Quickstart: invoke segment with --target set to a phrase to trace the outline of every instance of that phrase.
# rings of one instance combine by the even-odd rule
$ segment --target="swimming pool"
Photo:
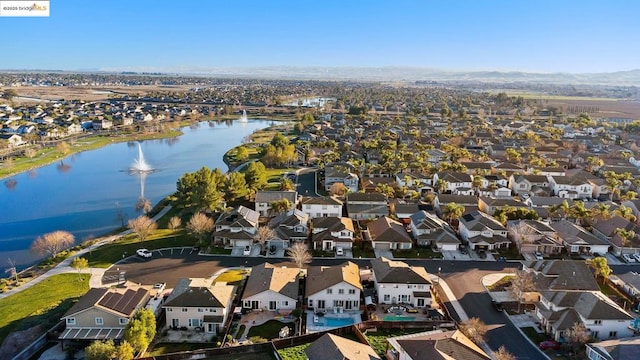
[[[322,317],[321,318],[320,316],[319,321],[316,325],[328,327],[341,327],[350,325],[354,324],[354,318],[352,317],[346,317],[336,318],[324,315],[326,316]]]
[[[415,321],[415,317],[413,316],[406,316],[390,315],[386,315],[383,317],[384,321]]]

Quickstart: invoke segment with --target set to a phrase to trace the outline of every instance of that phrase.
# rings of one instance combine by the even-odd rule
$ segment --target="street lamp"
[[[439,284],[441,273],[441,267],[438,267],[438,276],[437,281],[438,279],[438,284]]]

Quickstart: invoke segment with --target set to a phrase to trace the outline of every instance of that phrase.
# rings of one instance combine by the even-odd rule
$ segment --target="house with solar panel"
[[[59,337],[63,348],[65,343],[76,342],[92,342],[96,340],[112,340],[117,344],[123,339],[126,325],[137,311],[145,306],[149,300],[150,296],[149,290],[136,286],[131,286],[124,288],[92,288],[69,309],[61,319],[66,323],[66,328]]]

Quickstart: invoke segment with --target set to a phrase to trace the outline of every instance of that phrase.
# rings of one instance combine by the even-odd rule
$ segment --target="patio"
[[[247,340],[250,329],[255,326],[259,326],[271,320],[276,320],[282,322],[283,324],[290,323],[294,322],[295,318],[291,315],[283,315],[279,314],[274,311],[252,311],[247,314],[242,316],[241,320],[237,322],[240,325],[245,325],[245,329],[241,335],[238,339],[238,341],[242,341]]]
[[[306,333],[315,333],[363,322],[362,321],[362,311],[356,310],[350,310],[342,312],[328,312],[321,315],[317,314],[312,311],[307,311],[305,315],[307,320]]]

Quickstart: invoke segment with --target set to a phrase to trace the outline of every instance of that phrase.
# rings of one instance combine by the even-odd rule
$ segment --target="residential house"
[[[9,148],[14,148],[22,145],[25,144],[25,143],[20,135],[16,134],[6,133],[0,133],[0,140],[5,141],[6,141],[8,149]]]
[[[564,248],[563,243],[556,237],[556,233],[554,229],[545,223],[537,220],[509,220],[506,225],[508,236],[519,249],[521,253],[532,253],[538,251],[547,255],[556,255],[561,253]]]
[[[215,243],[224,245],[226,247],[241,247],[253,245],[253,239],[258,227],[259,214],[253,210],[243,206],[239,206],[238,208],[221,214],[215,222],[215,231],[212,236]]]
[[[114,123],[110,120],[104,119],[97,119],[92,121],[92,128],[95,130],[107,130],[112,128]]]
[[[276,235],[280,240],[284,240],[287,248],[289,243],[298,242],[303,242],[308,238],[309,232],[309,215],[297,209],[293,209],[281,214],[278,216],[270,220],[269,227],[275,231]]]
[[[341,183],[347,188],[349,192],[356,193],[359,189],[359,179],[358,175],[353,172],[352,167],[348,164],[336,164],[334,165],[329,165],[325,166],[325,190],[329,191],[331,187],[334,183]]]
[[[549,188],[549,180],[547,176],[543,175],[534,175],[512,174],[509,178],[509,182],[508,187],[516,194],[529,194],[534,187],[535,186],[545,188]]]
[[[388,349],[386,354],[388,360],[423,360],[427,359],[440,360],[488,360],[492,358],[481,348],[468,338],[459,330],[442,331],[442,330],[424,332],[408,335],[404,335],[387,339],[387,340],[392,349]]]
[[[598,239],[606,241],[612,245],[612,252],[618,256],[622,255],[622,253],[634,253],[640,250],[640,228],[634,223],[618,215],[616,215],[608,219],[604,219],[593,223],[591,227],[591,231]],[[632,231],[634,235],[627,243],[618,233],[619,229],[627,231]]]
[[[291,268],[278,266],[265,262],[252,268],[251,273],[247,281],[242,298],[242,303],[244,308],[256,310],[260,309],[265,310],[283,312],[289,312],[295,309],[297,306],[299,287],[299,268]]]
[[[443,194],[439,194],[433,199],[433,204],[434,208],[439,216],[442,216],[442,212],[446,205],[450,203],[455,203],[461,205],[465,207],[465,214],[470,213],[478,209],[478,197],[471,195],[457,195]]]
[[[378,297],[378,302],[382,304],[409,304],[416,307],[428,307],[432,304],[431,289],[432,282],[429,275],[423,267],[416,266],[412,266],[400,261],[395,261],[382,257],[371,260],[375,287]]]
[[[305,197],[301,202],[302,206],[301,210],[305,213],[309,215],[310,218],[325,217],[331,216],[332,217],[338,217],[342,216],[343,210],[343,203],[334,197],[326,196],[321,197]]]
[[[411,249],[413,245],[413,242],[406,229],[401,223],[386,216],[384,216],[368,223],[366,231],[364,233],[365,239],[371,241],[374,249],[398,250]]]
[[[445,193],[463,195],[473,195],[472,175],[462,172],[442,171],[434,174],[433,181],[434,186],[439,193]]]
[[[358,310],[360,305],[360,297],[363,289],[360,280],[359,266],[351,262],[347,262],[341,265],[331,266],[313,266],[308,268],[307,272],[305,294],[308,308],[317,311],[326,311],[335,309],[340,310]]]
[[[391,214],[396,216],[401,222],[408,223],[411,215],[421,210],[421,208],[426,208],[429,206],[427,204],[419,200],[411,200],[395,198],[390,201],[389,205],[389,209]]]
[[[354,220],[362,220],[375,219],[380,217],[389,215],[388,203],[386,195],[379,193],[350,193],[346,195],[347,212],[348,216]]]
[[[534,286],[537,291],[563,291],[594,292],[600,290],[592,272],[584,261],[558,260],[541,260],[539,261],[525,262],[523,266],[523,271],[534,273]]]
[[[628,271],[621,274],[609,275],[609,280],[623,290],[627,294],[636,300],[640,300],[640,273],[633,271]]]
[[[555,176],[549,176],[549,184],[555,195],[561,198],[574,199],[588,199],[593,197],[593,185],[585,179],[581,177]]]
[[[609,250],[610,244],[608,241],[600,239],[594,235],[588,232],[583,228],[573,222],[566,220],[559,220],[561,221],[551,223],[550,225],[556,232],[558,237],[562,242],[567,252],[571,254],[606,254]]]
[[[507,237],[507,229],[499,222],[492,217],[480,211],[476,211],[463,215],[459,220],[458,231],[463,240],[467,242],[469,247],[473,250],[494,250],[500,248],[507,248],[511,242]]]
[[[350,218],[344,217],[320,217],[311,220],[312,233],[311,238],[313,244],[313,248],[317,250],[331,251],[338,247],[345,249],[351,249],[353,246],[353,238],[355,232],[353,222]]]
[[[536,303],[536,314],[544,330],[553,336],[556,341],[566,341],[572,328],[576,323],[583,324],[589,331],[591,337],[598,340],[629,337],[633,335],[634,331],[630,327],[633,317],[623,309],[599,291],[594,292],[572,291],[541,291],[540,301]]]
[[[629,337],[631,338],[616,339],[612,339],[591,343],[587,343],[585,355],[587,359],[594,360],[634,360],[640,358],[640,337]]]
[[[428,246],[443,251],[453,251],[458,249],[460,242],[448,223],[435,216],[430,214],[423,210],[415,213],[410,218],[411,222],[410,225],[413,236],[419,246]]]
[[[296,191],[269,191],[257,190],[255,198],[255,211],[259,213],[260,216],[265,216],[272,215],[271,206],[273,202],[282,200],[286,199],[290,205],[289,210],[290,210],[296,207],[298,198]]]
[[[178,282],[171,293],[167,298],[163,306],[166,317],[166,326],[174,329],[185,328],[192,330],[202,330],[208,333],[216,333],[223,329],[231,309],[235,286],[224,283],[216,283],[210,278],[182,278]]]
[[[138,286],[129,286],[122,288],[92,288],[84,295],[63,315],[62,320],[66,323],[66,328],[58,338],[64,347],[65,342],[90,342],[96,340],[113,340],[119,343],[123,338],[126,325],[132,318],[136,311],[144,307],[150,298],[149,290]]]
[[[368,345],[341,337],[330,333],[326,333],[303,350],[308,360],[382,360],[375,351]]]
[[[482,196],[478,198],[478,209],[483,212],[489,215],[494,215],[497,209],[506,207],[523,208],[528,209],[527,205],[513,198],[502,198],[484,197]]]

